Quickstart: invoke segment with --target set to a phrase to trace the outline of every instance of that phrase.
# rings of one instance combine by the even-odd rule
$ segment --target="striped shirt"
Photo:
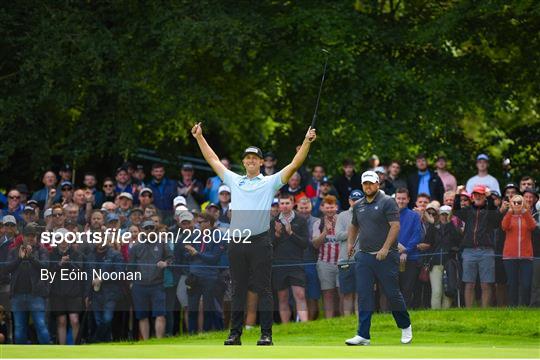
[[[337,216],[333,216],[335,217],[329,218],[325,217],[323,222],[330,221],[332,225],[330,230],[328,231],[324,242],[319,249],[319,255],[318,260],[321,261],[334,264],[338,264],[337,263],[339,256],[339,243],[336,236],[335,229],[337,218]],[[314,233],[312,237],[316,237],[320,235],[320,230],[318,233]],[[321,226],[326,226],[325,224]]]

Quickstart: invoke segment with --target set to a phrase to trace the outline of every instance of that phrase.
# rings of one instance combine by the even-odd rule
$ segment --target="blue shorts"
[[[477,277],[478,275],[481,283],[495,283],[495,262],[494,251],[493,249],[475,248],[465,248],[462,254],[463,272],[462,281],[466,283],[476,283]]]
[[[354,293],[356,293],[356,287],[355,264],[349,264],[349,268],[342,268],[338,266],[339,270],[339,292],[344,295]]]
[[[166,312],[166,295],[162,284],[152,285],[142,285],[134,284],[132,288],[132,294],[135,316],[137,320],[145,319],[150,317],[165,316]]]
[[[309,300],[319,300],[321,297],[321,290],[316,265],[314,264],[304,265],[306,284],[305,288],[306,294],[306,298]]]

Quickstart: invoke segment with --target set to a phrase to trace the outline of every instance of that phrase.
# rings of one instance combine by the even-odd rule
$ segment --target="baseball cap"
[[[72,219],[67,219],[64,224],[66,226],[78,226],[77,221],[76,221]]]
[[[525,193],[529,193],[533,195],[538,199],[539,199],[539,196],[537,192],[530,188],[526,188],[523,192],[523,196]]]
[[[5,215],[2,220],[2,224],[6,225],[7,224],[12,224],[16,225],[17,223],[16,218],[14,216],[10,215]]]
[[[144,170],[144,166],[140,164],[136,165],[136,170]]]
[[[46,218],[52,216],[52,208],[49,208],[45,210],[44,213],[44,218]]]
[[[122,167],[117,168],[115,172],[115,176],[116,175],[120,172],[123,171],[128,172],[128,169],[126,167],[120,166]]]
[[[218,193],[219,194],[225,191],[226,192],[231,193],[231,190],[229,186],[225,185],[221,185],[219,188]]]
[[[186,199],[182,196],[179,195],[173,199],[173,206],[175,209],[178,205],[182,205],[186,206],[187,204]]]
[[[266,152],[264,155],[264,159],[269,158],[271,158],[273,160],[277,159],[276,158],[275,154],[273,152],[269,151],[270,152]]]
[[[68,164],[64,164],[60,169],[60,171],[72,171],[72,167]]]
[[[450,214],[452,210],[452,208],[451,207],[447,205],[444,205],[440,207],[439,212],[441,214]]]
[[[368,159],[371,160],[379,160],[379,157],[375,154],[374,154]]]
[[[377,173],[381,173],[385,174],[386,172],[384,168],[385,167],[379,166],[377,167],[373,170]]]
[[[180,222],[185,221],[192,221],[194,218],[193,214],[191,212],[187,211],[182,211],[181,213],[177,215]]]
[[[145,220],[141,225],[141,226],[143,229],[151,227],[155,227],[155,224],[153,220]]]
[[[509,183],[507,184],[506,184],[503,190],[503,193],[505,193],[507,189],[513,188],[519,191],[519,188],[517,184],[513,183]]]
[[[37,207],[38,203],[36,200],[35,200],[28,200],[26,203],[27,206],[32,205],[36,205]]]
[[[441,207],[439,202],[437,201],[432,201],[426,206],[426,210],[431,209],[433,209],[439,212],[440,208]]]
[[[23,212],[34,212],[34,208],[30,206],[25,206],[23,210]]]
[[[151,193],[149,194],[153,194],[153,193],[152,189],[146,187],[142,189],[141,189],[140,193],[141,195],[146,192]]]
[[[329,179],[330,178],[326,176],[322,178],[321,183],[322,184],[331,184],[331,180]]]
[[[361,181],[362,183],[367,182],[375,183],[379,183],[379,177],[376,172],[372,171],[365,171],[362,175],[361,177]]]
[[[139,207],[138,207],[131,209],[130,214],[132,214],[136,212],[138,212],[142,214],[144,213],[143,209]]]
[[[274,198],[272,202],[272,206],[278,205],[279,204],[279,200],[276,196],[276,198]]]
[[[119,216],[115,213],[108,213],[106,217],[106,223],[109,223],[113,221],[118,221],[120,220]]]
[[[190,163],[184,163],[181,168],[183,170],[193,170],[193,165]]]
[[[365,196],[364,195],[363,191],[358,189],[354,189],[356,190],[352,190],[349,196],[350,199],[355,201],[360,199]]]
[[[491,190],[491,194],[492,196],[496,196],[496,197],[500,198],[501,196],[498,191],[494,190]]]
[[[71,181],[63,181],[62,183],[61,181],[60,187],[61,189],[66,186],[70,186],[68,187],[73,188],[73,185]]]
[[[213,207],[219,210],[219,207],[214,203],[210,203],[206,206],[206,210],[207,209],[211,207]]]
[[[485,186],[481,185],[477,185],[473,187],[472,193],[475,194],[473,193],[485,194],[486,192],[486,190]]]
[[[477,156],[476,161],[484,160],[489,161],[489,159],[488,155],[487,155],[483,153]]]
[[[464,191],[460,194],[458,195],[463,196],[464,196],[468,198],[471,198],[471,194],[467,193],[469,192]]]
[[[254,146],[250,146],[244,150],[242,157],[243,159],[246,155],[250,154],[254,154],[263,159],[263,154],[260,148]]]
[[[32,223],[28,223],[23,229],[23,235],[37,235],[39,231],[39,224],[38,224],[34,222],[30,222]]]
[[[127,192],[122,192],[119,196],[119,198],[126,198],[130,200],[133,200],[133,198],[132,194],[131,194]]]

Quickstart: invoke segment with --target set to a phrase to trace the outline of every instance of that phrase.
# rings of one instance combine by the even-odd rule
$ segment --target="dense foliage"
[[[330,50],[328,73],[321,100],[318,126],[319,140],[311,156],[311,162],[323,162],[336,171],[342,158],[349,157],[362,161],[375,152],[383,159],[413,160],[416,153],[423,150],[432,157],[442,152],[449,157],[454,171],[464,177],[474,172],[473,160],[476,153],[483,150],[493,157],[493,172],[500,171],[500,161],[506,156],[511,157],[515,175],[540,172],[540,116],[537,111],[540,91],[540,2],[531,0],[512,1],[492,0],[452,0],[244,1],[50,1],[7,1],[0,5],[0,101],[0,185],[33,178],[57,159],[85,169],[118,157],[131,158],[139,147],[154,149],[165,159],[181,154],[200,155],[188,133],[193,122],[203,121],[207,136],[220,155],[228,155],[236,161],[247,143],[258,144],[288,160],[303,137],[312,115],[324,60],[321,48]]]

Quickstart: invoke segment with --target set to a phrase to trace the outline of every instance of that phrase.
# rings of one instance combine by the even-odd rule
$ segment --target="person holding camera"
[[[536,223],[529,208],[521,195],[514,195],[510,200],[510,208],[502,220],[501,227],[506,236],[503,251],[503,261],[507,277],[508,287],[508,296],[510,306],[528,306],[530,301],[532,277],[533,273],[533,257],[532,234],[536,227]]]
[[[218,283],[219,268],[217,266],[224,249],[216,237],[219,232],[215,225],[215,218],[211,215],[207,213],[198,214],[197,221],[201,232],[200,241],[191,243],[184,244],[184,248],[189,262],[189,272],[186,281],[186,285],[188,289],[188,330],[191,335],[198,331],[199,304],[202,295],[204,316],[203,327],[203,331],[216,330],[223,330],[223,318],[217,315],[218,311],[216,307],[216,290]]]
[[[31,314],[38,340],[40,344],[49,344],[50,340],[48,328],[45,320],[46,306],[46,299],[49,294],[48,282],[41,280],[41,269],[48,269],[48,262],[49,258],[47,250],[37,241],[39,233],[37,223],[31,223],[26,225],[23,231],[23,241],[19,246],[15,247],[10,251],[5,270],[6,272],[11,274],[11,284],[10,288],[12,309],[14,320],[14,336],[16,344],[27,344],[28,324],[28,314]]]
[[[69,317],[73,338],[77,339],[79,328],[79,314],[83,309],[83,299],[84,281],[77,279],[71,280],[65,280],[61,279],[62,270],[66,273],[73,272],[77,273],[83,269],[83,259],[81,254],[77,251],[65,239],[54,247],[50,255],[50,272],[54,274],[53,281],[51,285],[49,306],[51,311],[56,318],[57,332],[57,340],[60,345],[66,345],[67,321],[67,317]],[[57,232],[67,233],[67,229],[58,229]]]

